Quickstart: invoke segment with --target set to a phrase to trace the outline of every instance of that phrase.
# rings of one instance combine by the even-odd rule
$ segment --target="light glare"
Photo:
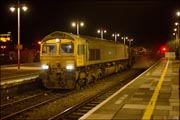
[[[10,7],[10,9],[13,13],[15,11],[15,7]]]
[[[76,25],[75,21],[74,23],[73,21],[72,26],[75,27]]]
[[[179,15],[180,17],[180,11],[179,11],[176,13],[178,17]]]
[[[80,26],[84,26],[84,23],[82,22],[81,21]]]
[[[25,11],[27,11],[28,8],[25,6],[24,6],[21,8]]]
[[[49,66],[47,65],[42,65],[42,69],[49,69]]]
[[[56,38],[56,42],[59,42],[60,41],[59,38]]]
[[[75,68],[74,67],[73,65],[67,65],[66,68],[67,70],[71,70]]]

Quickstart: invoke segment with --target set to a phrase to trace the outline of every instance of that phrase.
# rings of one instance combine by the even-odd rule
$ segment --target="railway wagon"
[[[42,39],[40,51],[40,60],[42,64],[42,71],[39,76],[42,80],[45,87],[51,89],[74,89],[74,88],[78,89],[95,81],[102,77],[106,76],[115,72],[119,72],[128,67],[129,63],[129,57],[128,46],[120,43],[116,43],[112,41],[88,36],[78,35],[80,36],[70,33],[58,31],[56,31],[46,36]]]

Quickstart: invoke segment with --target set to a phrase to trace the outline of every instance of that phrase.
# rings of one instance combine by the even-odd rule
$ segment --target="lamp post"
[[[82,28],[84,25],[84,23],[83,22],[79,22],[78,18],[76,21],[77,22],[72,22],[72,26],[75,27],[76,27],[77,31],[77,35],[79,35],[79,29],[80,25]]]
[[[125,45],[127,45],[125,43],[127,39],[128,41],[128,37],[124,36],[125,37],[120,38],[124,40],[124,55],[127,56],[126,51]]]
[[[97,33],[101,34],[101,39],[103,39],[103,34],[108,32],[104,29],[102,28],[100,29],[99,30],[98,28]]]
[[[121,36],[120,35],[119,33],[115,33],[111,35],[115,38],[115,42],[117,42],[117,37]]]
[[[174,29],[176,40],[175,39],[176,43],[175,41],[176,47],[175,49],[179,48],[178,47],[178,39],[179,31],[179,27],[178,29],[179,25],[177,21],[175,24],[175,26],[176,26],[178,27]]]
[[[133,42],[133,39],[128,39],[129,43],[129,62],[131,66],[132,60],[132,53],[131,46],[131,42]]]
[[[180,22],[180,18],[179,20],[180,15],[180,11],[179,11],[176,13],[178,17],[178,26],[177,30],[178,28],[177,36],[179,44],[178,47],[179,45],[179,99],[180,97],[180,38],[179,34],[180,24],[179,26]]]
[[[122,38],[124,42],[124,46],[125,45],[125,41],[128,40],[128,37],[125,36],[123,37]]]
[[[178,42],[177,37],[177,33],[175,31],[172,33],[173,37],[174,39],[175,37],[175,44],[174,42],[175,47],[174,45],[175,48],[175,51],[179,50],[178,49]],[[177,56],[176,55],[176,57],[177,57]]]
[[[13,12],[17,9],[18,23],[18,41],[17,45],[18,55],[18,69],[20,69],[20,50],[22,49],[22,45],[20,45],[20,14],[21,8],[24,12],[25,11],[28,9],[25,5],[21,5],[19,1],[19,0],[18,1],[18,3],[16,7],[14,7],[14,6],[9,9]]]

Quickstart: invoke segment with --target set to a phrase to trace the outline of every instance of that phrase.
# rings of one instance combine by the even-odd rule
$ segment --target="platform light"
[[[79,35],[79,28],[84,26],[84,22],[81,21],[81,23],[77,18],[76,22],[72,22],[71,26],[72,24],[72,27],[76,27],[77,31],[77,35]]]
[[[113,37],[115,38],[115,42],[117,42],[117,37],[121,36],[120,35],[119,33],[113,33],[112,36]]]
[[[75,27],[76,25],[76,23],[74,21],[72,24],[72,27]]]
[[[179,18],[180,15],[180,11],[179,11],[176,13]]]
[[[128,37],[126,36],[120,38],[123,39],[124,42],[124,46],[126,44],[126,40],[128,40]]]
[[[28,7],[26,6],[22,6],[22,9],[25,11],[27,11]]]
[[[83,21],[82,23],[81,21],[80,26],[82,26],[83,28],[84,24]]]
[[[173,36],[177,35],[175,34],[177,33],[173,33]]]
[[[14,7],[10,7],[10,11],[13,12],[14,12],[16,8]]]
[[[104,29],[102,28],[101,28],[97,30],[97,33],[101,34],[101,39],[103,39],[103,34],[108,32]]]
[[[20,69],[20,60],[21,62],[20,57],[20,51],[22,47],[22,45],[20,43],[20,17],[21,13],[20,15],[21,9],[24,11],[27,11],[28,8],[26,8],[28,7],[23,4],[20,4],[19,0],[18,1],[17,5],[10,7],[10,10],[11,12],[15,12],[16,8],[17,10],[17,17],[18,21],[17,19],[18,23],[17,22],[18,26],[18,33],[17,31],[18,35],[18,41],[17,45],[18,57],[18,69]]]

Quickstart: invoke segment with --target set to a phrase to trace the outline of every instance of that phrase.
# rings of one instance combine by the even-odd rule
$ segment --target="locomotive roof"
[[[83,40],[81,39],[87,40],[91,40],[89,41],[96,40],[100,40],[98,41],[102,40],[102,39],[96,37],[92,37],[83,35],[78,36],[74,34],[66,32],[58,31],[54,31],[56,32],[53,32],[45,36],[42,40],[42,41],[46,42],[45,41],[52,39],[57,39],[55,38],[63,39],[78,40],[78,39],[81,40],[79,39]],[[103,39],[103,42],[104,41],[114,43],[114,42],[109,40]]]
[[[60,31],[57,31],[53,32],[45,36],[42,40],[43,41],[47,41],[47,40],[59,38],[60,39],[68,39],[75,40],[76,39],[75,35],[74,35],[70,33]]]

